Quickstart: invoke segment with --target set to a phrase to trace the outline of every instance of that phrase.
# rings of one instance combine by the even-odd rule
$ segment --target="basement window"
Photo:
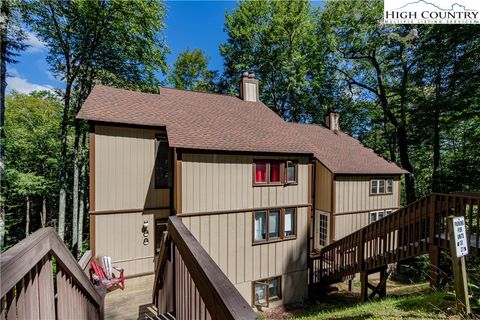
[[[256,281],[253,282],[254,300],[253,302],[254,306],[261,306],[268,307],[269,302],[281,299],[281,277],[275,277]]]
[[[377,221],[383,218],[385,214],[383,210],[379,211],[374,211],[370,212],[370,223],[376,222]]]

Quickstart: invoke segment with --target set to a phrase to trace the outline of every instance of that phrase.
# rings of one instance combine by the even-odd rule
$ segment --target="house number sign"
[[[468,255],[468,248],[467,235],[465,223],[465,218],[463,217],[454,217],[453,220],[455,245],[456,249],[456,257],[460,257]]]

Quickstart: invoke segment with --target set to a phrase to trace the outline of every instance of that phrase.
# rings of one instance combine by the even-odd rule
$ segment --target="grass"
[[[261,315],[261,319],[286,319],[309,320],[322,320],[339,319],[348,320],[381,319],[395,320],[400,319],[463,319],[455,314],[455,296],[451,293],[441,291],[430,293],[428,283],[406,284],[388,280],[387,289],[387,298],[375,300],[364,304],[360,303],[359,284],[354,282],[353,292],[347,291],[345,285],[338,286],[339,291],[334,291],[327,294],[319,295],[295,310],[266,312]]]
[[[294,317],[296,319],[313,320],[342,319],[347,320],[378,319],[445,319],[450,317],[446,312],[454,306],[454,301],[452,296],[443,292],[436,292],[436,293],[412,296],[393,297],[389,297],[385,299],[363,304],[356,302],[352,304],[347,302],[341,303],[343,299],[339,299],[338,295],[331,295],[327,298],[331,301],[325,301],[313,306],[309,306],[300,314]]]

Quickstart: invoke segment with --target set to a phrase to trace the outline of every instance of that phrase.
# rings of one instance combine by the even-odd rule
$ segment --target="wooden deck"
[[[135,278],[125,280],[126,288],[125,290],[118,289],[108,292],[105,298],[105,307],[104,311],[106,320],[135,319],[156,319],[156,308],[152,303],[152,294],[154,278],[154,274],[146,276]]]

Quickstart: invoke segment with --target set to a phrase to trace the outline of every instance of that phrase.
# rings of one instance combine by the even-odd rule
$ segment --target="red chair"
[[[112,268],[116,270],[121,274],[117,278],[112,272],[111,275],[113,276],[109,277],[107,276],[109,273],[105,271],[99,263],[94,259],[91,260],[91,266],[93,271],[92,278],[96,284],[100,284],[104,285],[108,289],[117,286],[121,286],[123,291],[125,289],[124,276],[124,269],[115,267]]]

